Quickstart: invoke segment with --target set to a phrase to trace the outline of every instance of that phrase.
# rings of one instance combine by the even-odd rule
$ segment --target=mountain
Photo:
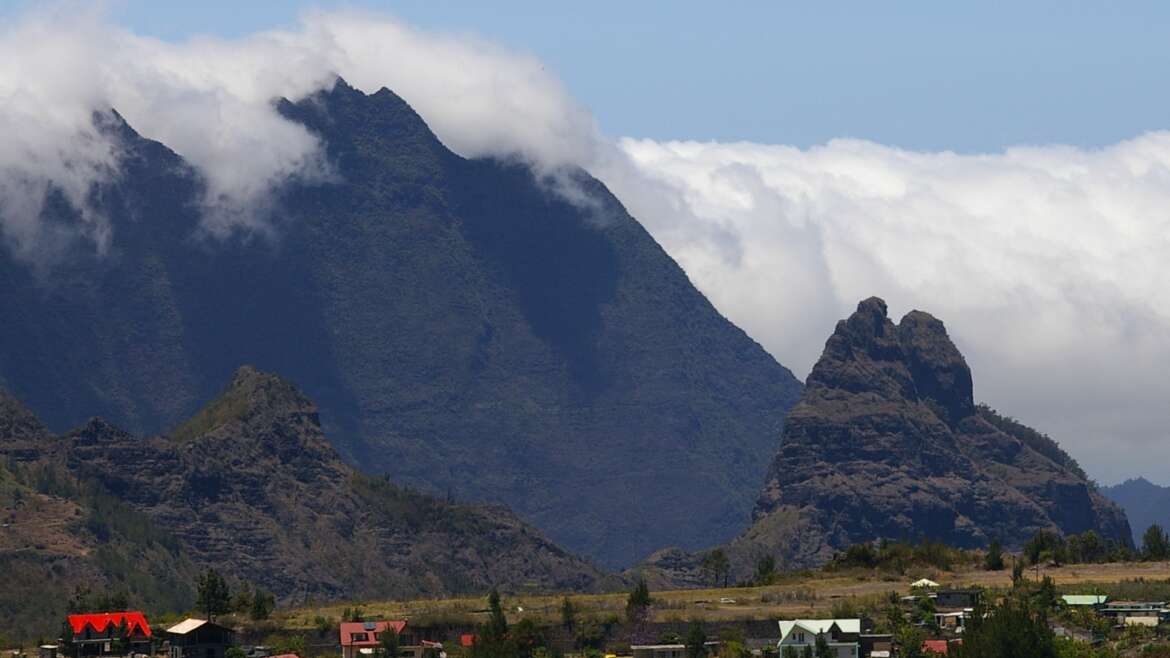
[[[717,312],[673,261],[600,183],[582,171],[559,172],[557,182],[538,177],[514,161],[461,158],[444,147],[410,106],[387,89],[368,96],[342,83],[298,102],[280,101],[278,110],[319,137],[335,175],[325,184],[287,180],[273,200],[270,229],[211,239],[201,227],[205,186],[194,168],[163,145],[143,138],[115,114],[102,115],[101,128],[119,143],[118,175],[90,195],[111,227],[107,252],[62,237],[61,259],[31,265],[0,248],[0,379],[58,432],[97,414],[138,435],[165,432],[193,413],[242,362],[289,377],[320,405],[322,425],[344,459],[371,474],[388,474],[395,482],[454,499],[505,503],[561,544],[612,565],[626,565],[664,545],[697,548],[727,540],[748,525],[754,493],[743,483],[761,481],[801,384],[756,343]],[[84,220],[59,197],[51,199],[44,219],[61,237]]]
[[[1076,463],[1049,438],[974,401],[971,372],[940,321],[925,312],[911,311],[896,325],[887,316],[887,306],[880,298],[862,300],[854,314],[838,323],[806,383],[805,391],[786,419],[782,440],[756,505],[753,525],[726,548],[732,562],[744,576],[759,556],[771,553],[782,567],[799,568],[821,565],[846,546],[883,539],[916,541],[924,538],[963,548],[983,547],[995,538],[1016,549],[1041,529],[1078,534],[1092,529],[1105,538],[1129,545],[1132,537],[1124,512],[1099,492]],[[685,582],[695,578],[697,559],[662,553],[642,568],[661,582]]]
[[[52,564],[67,555],[90,580],[75,581],[127,590],[140,599],[166,609],[191,605],[190,586],[199,570],[213,567],[235,580],[259,586],[287,601],[417,597],[484,591],[495,586],[507,590],[597,590],[622,584],[591,564],[564,551],[505,508],[445,502],[359,472],[343,462],[322,434],[316,406],[289,382],[246,366],[239,369],[224,392],[169,435],[147,438],[135,437],[98,418],[60,437],[39,436],[40,450],[11,459],[24,476],[0,481],[27,482],[23,501],[32,496],[45,508],[61,507],[54,517],[59,536],[46,538],[42,524],[10,501],[4,508],[17,516],[7,537],[43,535],[24,546],[0,544],[0,560],[21,559],[37,573],[54,570]],[[58,485],[44,484],[48,473]],[[179,567],[163,574],[168,562]]]
[[[1170,528],[1170,488],[1156,485],[1143,478],[1135,478],[1116,485],[1101,488],[1102,494],[1119,505],[1125,512],[1131,524],[1134,544],[1140,547],[1144,533],[1152,524],[1158,524],[1164,529]]]
[[[807,381],[804,394],[787,418],[781,445],[756,506],[755,523],[743,540],[776,546],[786,562],[800,565],[826,560],[836,548],[880,538],[915,539],[924,537],[961,547],[984,546],[994,538],[1016,548],[1041,529],[1077,534],[1093,529],[1106,538],[1129,544],[1131,535],[1124,513],[1099,492],[1075,463],[1048,438],[974,402],[971,372],[940,321],[922,311],[911,311],[896,325],[888,319],[884,301],[874,298],[862,301],[853,315],[838,324]]]

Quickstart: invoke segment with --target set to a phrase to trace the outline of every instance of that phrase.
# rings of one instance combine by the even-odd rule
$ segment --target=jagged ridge
[[[246,366],[237,371],[228,387],[175,435],[138,438],[99,418],[61,437],[40,436],[40,452],[21,466],[31,480],[51,464],[63,463],[67,469],[55,477],[69,486],[50,488],[45,498],[78,508],[78,521],[64,524],[61,530],[83,536],[72,556],[80,569],[115,588],[119,580],[101,560],[86,559],[88,547],[110,542],[117,529],[96,529],[85,522],[95,497],[69,493],[80,491],[100,492],[102,504],[118,506],[150,526],[187,574],[212,566],[233,578],[265,588],[283,599],[394,598],[484,591],[494,586],[506,590],[593,590],[621,583],[588,562],[564,551],[506,509],[446,502],[395,485],[383,478],[364,475],[344,463],[322,433],[316,406],[293,385],[276,376]],[[159,577],[149,564],[126,575],[124,588]],[[53,550],[34,551],[23,558],[48,563],[55,559]],[[145,542],[124,552],[131,561],[150,547]],[[6,437],[0,434],[0,445],[10,445]],[[11,425],[0,415],[0,428]]]

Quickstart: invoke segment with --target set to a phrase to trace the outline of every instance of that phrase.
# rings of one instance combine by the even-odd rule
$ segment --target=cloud
[[[13,138],[0,151],[4,201],[0,213],[4,233],[26,256],[43,247],[44,227],[37,218],[50,180],[81,211],[99,248],[109,239],[108,228],[87,200],[90,187],[114,175],[118,149],[93,126],[93,113],[115,108],[136,130],[171,147],[199,170],[207,181],[205,227],[219,236],[235,228],[264,229],[266,204],[273,188],[291,178],[319,180],[332,176],[315,136],[276,113],[272,101],[284,97],[296,100],[330,85],[338,74],[368,93],[387,86],[411,100],[451,148],[467,156],[512,154],[550,172],[590,156],[594,147],[602,143],[592,118],[533,57],[514,53],[473,37],[425,33],[389,18],[350,12],[305,14],[298,30],[263,32],[232,40],[201,37],[175,44],[137,35],[106,22],[103,15],[72,4],[24,15],[0,33],[0,120]]]
[[[92,112],[115,108],[140,132],[177,150],[207,178],[205,225],[211,235],[265,228],[269,192],[288,178],[323,179],[332,175],[315,138],[274,111],[272,99],[304,97],[340,75],[367,93],[387,86],[411,103],[448,147],[465,156],[519,156],[545,175],[576,164],[601,177],[721,310],[800,375],[807,373],[836,322],[862,298],[881,294],[897,313],[920,307],[943,319],[974,369],[978,398],[1053,435],[1096,476],[1109,482],[1136,473],[1167,482],[1159,465],[1170,461],[1165,365],[1170,359],[1170,176],[1170,133],[1155,132],[1096,151],[1063,146],[1023,147],[985,155],[910,152],[859,140],[841,140],[805,150],[780,145],[613,140],[600,133],[593,118],[539,60],[472,36],[425,32],[383,15],[309,12],[298,27],[227,40],[206,37],[173,44],[130,33],[95,14],[59,8],[25,15],[0,32],[0,118],[7,136],[0,148],[0,228],[19,253],[33,258],[60,237],[37,219],[50,180],[83,216],[87,238],[100,248],[116,238],[87,201],[92,184],[116,177],[118,150],[95,128]]]
[[[1109,481],[1140,473],[1165,482],[1160,465],[1170,460],[1168,386],[1163,372],[1170,354],[1170,132],[1155,132],[1096,151],[1063,146],[1013,148],[997,154],[973,155],[910,152],[865,141],[840,140],[809,149],[747,143],[658,142],[625,138],[619,143],[636,174],[602,175],[719,308],[798,373],[808,373],[836,319],[846,316],[861,297],[881,294],[899,314],[918,307],[943,319],[974,370],[977,397],[1055,436],[1099,478]],[[663,209],[661,199],[671,199],[673,213]]]

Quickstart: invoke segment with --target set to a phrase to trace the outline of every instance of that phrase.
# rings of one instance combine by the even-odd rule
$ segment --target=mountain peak
[[[850,544],[875,540],[925,537],[960,546],[981,546],[994,536],[1011,545],[1019,545],[1039,529],[1078,534],[1090,529],[1107,538],[1128,543],[1129,528],[1121,511],[1102,497],[1054,442],[1022,425],[974,407],[971,371],[940,320],[923,311],[911,311],[896,325],[889,320],[885,303],[876,297],[862,301],[850,317],[838,323],[811,375],[803,396],[786,419],[781,444],[755,511],[756,525],[731,547],[745,552],[774,551],[791,566],[809,566]]]
[[[244,365],[237,369],[228,385],[221,394],[207,404],[191,418],[169,434],[171,438],[178,441],[187,441],[215,431],[224,426],[237,423],[252,424],[258,422],[271,422],[275,419],[302,416],[313,425],[320,427],[316,406],[293,384],[274,374],[263,372],[250,365]]]
[[[0,441],[31,438],[46,435],[48,431],[38,418],[21,402],[4,390],[0,388]]]
[[[916,310],[906,314],[897,326],[889,320],[887,304],[877,296],[860,301],[855,312],[848,318],[839,322],[824,351],[809,377],[809,386],[845,390],[856,393],[869,391],[888,399],[912,399],[927,402],[942,420],[952,425],[975,412],[971,375],[964,359],[949,337],[943,323],[928,313]]]
[[[943,419],[953,425],[975,412],[972,377],[964,358],[949,337],[943,323],[927,313],[915,310],[907,314],[898,325],[899,341],[919,399],[931,400],[940,406],[945,415]]]
[[[80,427],[73,430],[66,435],[73,441],[74,445],[94,445],[124,441],[133,438],[130,434],[112,423],[100,417],[93,417]]]

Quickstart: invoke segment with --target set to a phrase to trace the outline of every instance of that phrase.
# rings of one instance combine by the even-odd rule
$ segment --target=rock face
[[[342,83],[300,102],[281,102],[279,111],[319,137],[336,176],[325,184],[287,183],[280,191],[269,237],[251,234],[211,240],[199,228],[203,183],[181,157],[112,116],[105,127],[122,144],[119,176],[92,195],[112,228],[110,248],[103,256],[81,243],[64,246],[59,262],[30,265],[0,247],[0,380],[59,432],[97,414],[138,435],[166,432],[197,410],[243,362],[292,378],[319,404],[322,424],[344,459],[370,473],[387,473],[398,483],[465,500],[504,502],[560,543],[614,565],[626,565],[667,544],[697,548],[729,539],[748,525],[754,491],[742,483],[762,480],[787,412],[800,393],[800,382],[709,304],[675,263],[602,185],[583,172],[569,172],[584,202],[575,206],[515,162],[462,159],[445,148],[405,102],[386,89],[369,96]],[[63,236],[80,220],[60,198],[47,211]]]
[[[1135,546],[1140,547],[1144,533],[1152,524],[1159,524],[1164,530],[1170,527],[1170,487],[1165,487],[1154,484],[1143,478],[1134,478],[1113,486],[1101,488],[1102,493],[1108,498],[1118,504],[1125,512],[1131,524]]]
[[[807,381],[805,392],[786,420],[782,441],[756,506],[754,526],[733,544],[741,551],[773,550],[787,566],[807,566],[826,561],[836,549],[881,538],[915,540],[927,538],[962,547],[984,546],[994,538],[1016,547],[1041,528],[1074,534],[1093,529],[1105,537],[1128,544],[1131,536],[1124,512],[1100,494],[1075,463],[1048,438],[974,403],[971,372],[938,319],[917,310],[907,314],[897,326],[889,320],[884,301],[872,297],[860,303],[855,314],[839,323]]]
[[[233,580],[259,586],[287,601],[434,596],[499,588],[506,590],[594,590],[620,586],[619,580],[557,546],[505,508],[445,502],[395,485],[384,478],[364,475],[344,463],[322,434],[316,406],[287,381],[245,366],[221,395],[169,435],[139,438],[97,418],[60,437],[41,436],[37,456],[18,463],[16,474],[0,468],[0,500],[18,520],[0,536],[0,560],[54,582],[69,573],[113,590],[127,588],[135,600],[164,610],[190,606],[191,586],[198,571],[212,566]],[[57,606],[72,587],[66,578],[61,591],[8,590],[15,600],[0,595],[0,625],[4,626],[29,605],[39,604],[46,593]],[[0,453],[15,443],[0,433]],[[10,414],[0,414],[0,428],[12,427]],[[22,487],[22,494],[4,496],[11,487]]]

